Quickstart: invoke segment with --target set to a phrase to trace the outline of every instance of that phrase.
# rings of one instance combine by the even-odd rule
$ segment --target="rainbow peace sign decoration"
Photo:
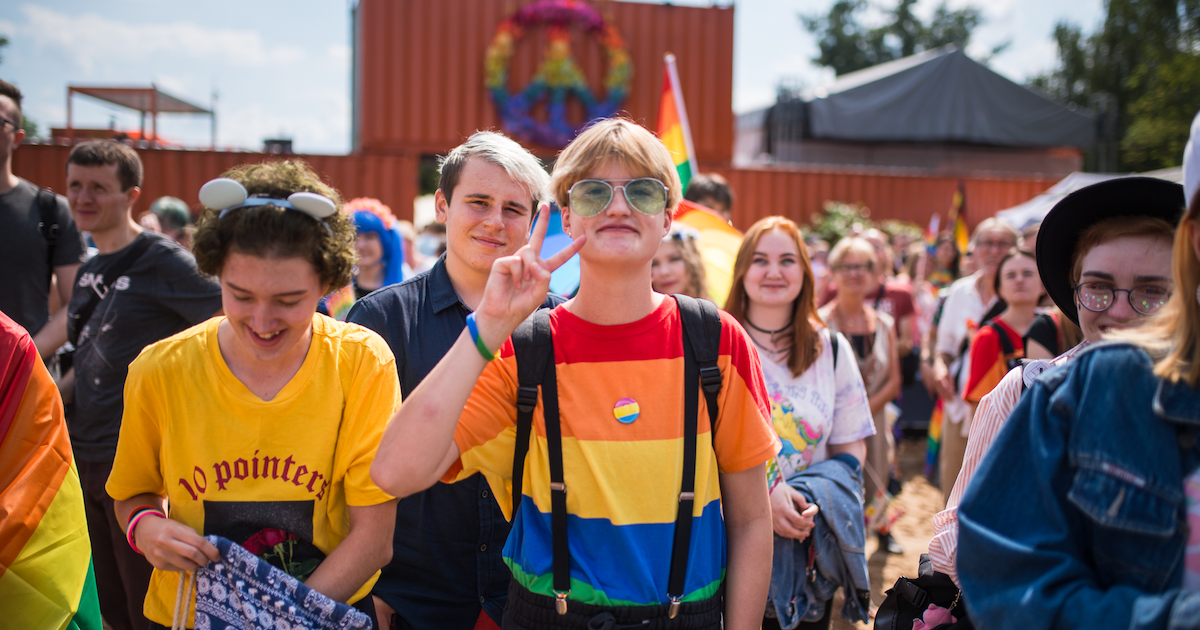
[[[630,57],[618,32],[596,10],[581,0],[539,0],[520,9],[499,24],[485,57],[485,85],[498,111],[504,130],[521,139],[554,148],[565,147],[580,130],[566,120],[566,100],[572,95],[581,102],[586,112],[585,120],[608,117],[616,113],[628,94],[632,73]],[[511,95],[508,91],[509,67],[515,46],[529,27],[546,24],[548,41],[542,62],[529,85]],[[569,29],[573,25],[597,39],[603,48],[609,67],[603,86],[608,91],[602,101],[593,95],[572,55]],[[548,100],[548,121],[533,120],[531,109],[544,99]]]

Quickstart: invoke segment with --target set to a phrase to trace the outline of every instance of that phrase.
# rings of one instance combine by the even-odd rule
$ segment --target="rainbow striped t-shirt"
[[[660,605],[668,602],[667,584],[682,470],[684,389],[682,324],[676,301],[668,298],[646,318],[627,324],[605,327],[581,320],[561,305],[551,313],[562,436],[571,572],[571,601],[604,606]],[[718,365],[723,375],[717,426],[711,428],[704,399],[700,398],[694,517],[684,601],[700,601],[713,595],[721,587],[726,566],[726,543],[718,474],[744,471],[767,462],[778,452],[779,442],[770,423],[770,407],[759,362],[738,322],[722,311],[722,335]],[[448,483],[482,471],[507,517],[511,506],[511,472],[515,441],[517,366],[510,340],[481,376],[462,413],[454,438],[462,456],[442,478]],[[517,582],[534,593],[553,596],[548,451],[540,399],[533,418],[534,438],[527,457],[523,483],[524,497],[503,554]]]

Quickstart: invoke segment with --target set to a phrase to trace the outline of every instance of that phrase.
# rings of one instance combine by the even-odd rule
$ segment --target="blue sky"
[[[0,33],[11,39],[0,64],[0,77],[18,85],[26,95],[24,110],[45,129],[66,124],[66,85],[146,85],[153,82],[167,92],[206,107],[217,91],[218,145],[225,147],[259,149],[263,137],[292,137],[297,153],[346,153],[350,147],[350,57],[349,2],[345,0],[210,0],[201,4],[163,0],[6,0],[0,11]],[[832,81],[832,73],[809,62],[817,53],[815,39],[801,28],[797,15],[825,13],[834,0],[736,0],[734,109],[740,112],[771,104],[780,81],[815,87]],[[1050,34],[1057,20],[1066,19],[1092,31],[1103,19],[1103,0],[975,0],[987,19],[967,51],[978,58],[1000,42],[1012,40],[1010,48],[992,61],[992,68],[1018,82],[1054,67],[1056,51]],[[73,101],[75,126],[138,128],[138,115],[77,95]],[[161,136],[197,146],[209,143],[208,117],[160,116]],[[917,14],[928,18],[940,0],[919,0]],[[673,0],[675,4],[709,6],[712,0]],[[951,7],[965,6],[968,0],[948,0]],[[893,0],[877,0],[876,5],[891,6]]]

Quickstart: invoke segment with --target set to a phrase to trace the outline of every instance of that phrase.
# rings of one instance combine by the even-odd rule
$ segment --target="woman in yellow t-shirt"
[[[396,502],[372,482],[368,471],[385,424],[398,407],[400,396],[393,354],[376,333],[315,314],[320,297],[351,280],[355,229],[338,209],[338,195],[300,161],[242,166],[201,188],[200,199],[207,206],[194,239],[198,268],[220,280],[225,317],[217,317],[148,347],[130,367],[117,454],[107,488],[131,543],[155,566],[144,610],[151,623],[171,626],[179,571],[192,571],[220,557],[203,535],[217,534],[234,541],[331,598],[371,612],[369,592],[390,554]]]

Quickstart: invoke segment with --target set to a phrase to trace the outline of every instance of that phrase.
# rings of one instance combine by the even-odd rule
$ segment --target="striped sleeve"
[[[981,400],[971,423],[967,445],[961,469],[948,499],[946,509],[934,516],[935,534],[929,545],[929,552],[934,569],[948,575],[958,584],[956,561],[958,538],[957,508],[979,465],[1010,414],[1019,401],[1022,391],[1022,368],[1018,367],[1008,372],[996,387]]]

